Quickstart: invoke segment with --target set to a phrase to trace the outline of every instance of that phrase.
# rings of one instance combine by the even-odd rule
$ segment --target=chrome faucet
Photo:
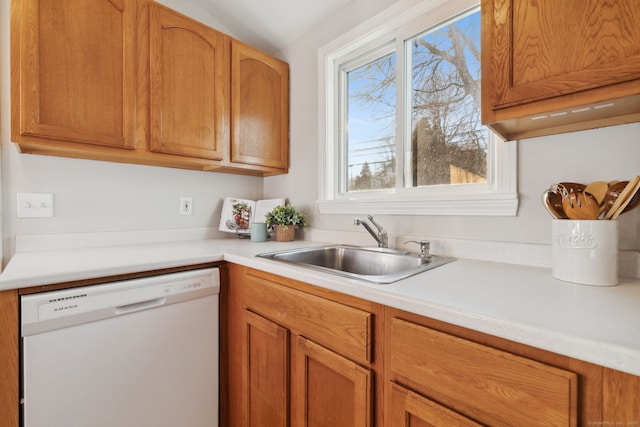
[[[356,218],[354,220],[354,225],[362,225],[377,242],[379,248],[388,248],[388,236],[386,230],[380,225],[374,221],[372,215],[368,215],[367,217],[370,222],[377,228],[378,232],[374,232],[367,222],[363,220]]]
[[[404,243],[406,244],[411,243],[415,243],[420,245],[420,257],[426,260],[429,261],[431,260],[430,247],[430,241],[426,240],[414,241],[416,240],[411,240]]]

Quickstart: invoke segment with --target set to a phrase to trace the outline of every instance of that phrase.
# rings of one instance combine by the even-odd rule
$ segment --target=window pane
[[[395,117],[396,105],[396,55],[393,53],[355,69],[347,73],[347,132],[346,139],[347,191],[373,190],[395,188],[395,148],[396,122]]]
[[[445,25],[426,32],[410,40],[412,68],[412,99],[411,170],[408,174],[411,178],[407,186],[419,186],[487,182],[487,155],[488,131],[480,122],[480,11],[471,14],[452,20]]]

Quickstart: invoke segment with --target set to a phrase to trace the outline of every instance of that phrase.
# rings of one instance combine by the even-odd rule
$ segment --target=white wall
[[[10,137],[9,0],[0,0],[0,88],[1,100],[0,109],[2,153],[2,233],[5,263],[13,252],[13,244],[15,235],[36,234],[81,233],[109,231],[136,231],[217,228],[223,197],[228,196],[258,198],[262,197],[262,178],[165,168],[22,154],[18,152]],[[16,192],[42,192],[54,194],[54,217],[43,219],[17,219],[16,214]],[[162,2],[213,27],[225,30],[213,17],[183,2],[164,0]],[[194,215],[190,216],[178,215],[179,196],[193,196]]]
[[[513,242],[550,243],[550,217],[543,208],[540,199],[541,193],[553,183],[561,181],[590,182],[596,180],[629,179],[640,173],[640,124],[634,124],[519,141],[518,178],[520,201],[517,217],[411,216],[380,217],[380,222],[393,234],[408,234],[427,237],[445,237]],[[338,215],[320,215],[314,205],[318,195],[318,114],[317,49],[324,45],[395,2],[394,0],[353,0],[349,5],[313,29],[302,38],[281,53],[291,65],[291,170],[288,176],[265,178],[265,197],[287,194],[293,204],[309,212],[312,227],[327,230],[354,230],[352,216]],[[640,248],[640,208],[619,218],[621,249]]]
[[[313,227],[326,230],[354,230],[351,216],[318,214],[314,203],[318,196],[317,49],[395,2],[391,0],[354,0],[343,9],[316,27],[295,43],[277,55],[289,61],[291,68],[291,166],[289,175],[265,178],[263,188],[261,178],[153,167],[19,154],[10,140],[9,63],[9,0],[0,0],[0,127],[2,147],[2,231],[5,263],[12,253],[14,237],[21,234],[62,233],[79,233],[99,231],[136,231],[217,227],[222,198],[228,195],[251,198],[287,196],[292,203],[309,214]],[[434,236],[516,242],[549,243],[550,218],[540,204],[540,193],[551,184],[560,180],[586,182],[594,180],[628,179],[640,172],[640,123],[604,129],[519,141],[519,181],[520,205],[518,216],[506,218],[472,217],[402,216],[379,218],[392,234],[409,234],[428,237]],[[55,194],[55,217],[50,219],[16,219],[16,192],[50,192]],[[640,248],[640,208],[620,218],[621,248]],[[167,5],[223,31],[224,27],[211,16],[181,1],[163,0]],[[194,198],[194,215],[190,217],[177,215],[178,199],[182,194]]]

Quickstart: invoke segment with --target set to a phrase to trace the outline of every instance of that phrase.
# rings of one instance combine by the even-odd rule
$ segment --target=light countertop
[[[11,289],[109,276],[223,260],[255,268],[471,329],[640,376],[640,280],[620,278],[619,286],[603,287],[574,284],[552,278],[551,269],[462,259],[389,285],[380,285],[346,278],[256,257],[260,253],[321,244],[307,241],[253,243],[247,240],[229,239],[202,240],[15,253],[0,278],[0,290]]]

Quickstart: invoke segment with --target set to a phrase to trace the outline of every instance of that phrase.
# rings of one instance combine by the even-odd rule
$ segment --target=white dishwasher
[[[22,296],[21,303],[22,364],[22,426],[27,427],[159,427],[209,427],[218,425],[218,314],[219,270],[210,268]]]

